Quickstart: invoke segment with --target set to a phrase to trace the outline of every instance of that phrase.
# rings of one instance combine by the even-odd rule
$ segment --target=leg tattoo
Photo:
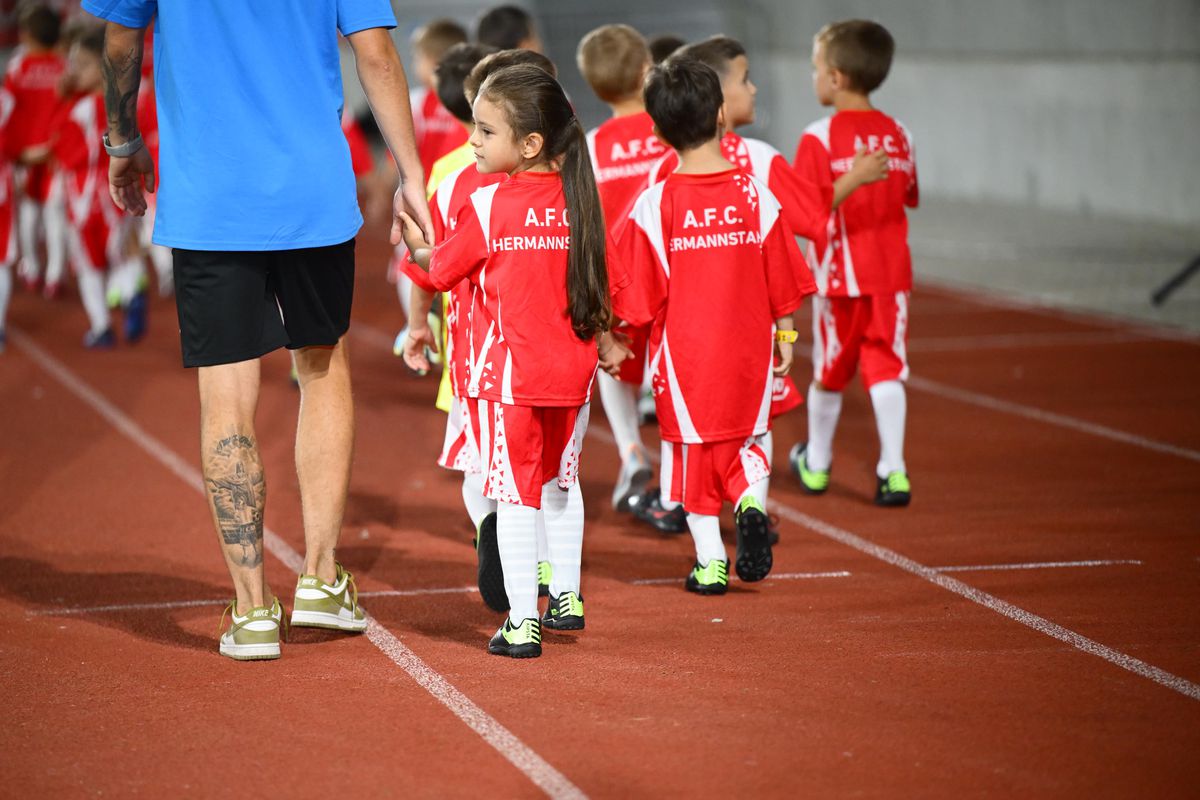
[[[263,512],[266,492],[265,477],[259,457],[255,439],[241,435],[233,435],[218,442],[207,456],[205,467],[206,482],[221,535],[225,545],[241,545],[240,565],[252,569],[262,564],[263,526]]]

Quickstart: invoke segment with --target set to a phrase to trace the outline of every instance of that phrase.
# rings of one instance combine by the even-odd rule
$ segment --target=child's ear
[[[727,130],[726,121],[726,108],[724,104],[718,109],[717,124],[717,128],[718,138],[722,138]]]
[[[534,132],[529,134],[522,140],[521,147],[521,153],[523,158],[527,160],[536,159],[542,152],[544,145],[544,136],[539,132]]]

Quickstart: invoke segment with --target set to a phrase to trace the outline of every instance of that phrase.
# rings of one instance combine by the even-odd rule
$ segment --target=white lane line
[[[223,599],[176,601],[84,607],[73,607],[27,610],[26,616],[47,616],[74,615],[96,613],[116,613],[134,611],[161,610],[184,608],[226,605],[231,601],[227,598]]]
[[[934,337],[910,337],[907,347],[910,352],[933,353],[942,352],[975,351],[988,348],[997,349],[1113,344],[1139,342],[1161,341],[1142,334],[1116,331],[1074,331],[1066,332],[1031,334],[999,334],[993,335]]]
[[[986,571],[1008,571],[1065,568],[1085,568],[1120,565],[1140,565],[1144,562],[1138,560],[1086,560],[1082,561],[1032,562],[1026,563],[929,567],[939,573],[955,572]]]
[[[768,507],[781,517],[819,534],[912,574],[1048,636],[1066,643],[1082,651],[1099,657],[1115,665],[1200,701],[1200,685],[1173,674],[1083,636],[1073,631],[939,572],[937,568],[932,568],[795,509],[776,500],[768,500]],[[611,444],[615,441],[609,431],[589,426],[588,435]],[[650,452],[650,457],[656,464],[659,460],[658,453]]]
[[[852,574],[847,571],[835,571],[833,572],[807,573],[776,573],[768,575],[767,580],[801,580],[848,577]],[[665,585],[683,583],[683,578],[669,578],[641,579],[629,582],[634,585]]]
[[[819,534],[907,572],[1054,639],[1061,641],[1081,651],[1101,658],[1121,668],[1196,700],[1200,700],[1200,685],[1109,647],[942,573],[886,548],[776,501],[769,501],[768,505],[781,517]]]
[[[402,597],[432,595],[439,595],[478,592],[478,588],[470,585],[465,587],[455,587],[433,588],[406,590],[382,590],[359,592],[358,597]]]
[[[414,680],[548,795],[553,798],[586,798],[585,794],[566,777],[423,661],[396,637],[371,617],[366,637]],[[12,342],[68,390],[90,406],[116,429],[203,495],[204,487],[202,473],[180,458],[164,444],[151,435],[21,331],[10,328],[9,335]],[[278,535],[264,528],[264,543],[268,551],[295,573],[303,569],[303,557]]]
[[[954,387],[919,376],[911,376],[907,382],[912,388],[949,399],[983,408],[1065,428],[1078,432],[1160,453],[1200,462],[1200,451],[1151,439],[1106,426],[975,392]]]

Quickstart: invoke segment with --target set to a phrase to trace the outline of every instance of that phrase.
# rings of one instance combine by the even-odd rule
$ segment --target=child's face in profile
[[[474,129],[469,139],[469,143],[474,151],[478,171],[482,174],[503,172],[510,173],[523,162],[523,154],[503,108],[483,96],[478,96],[473,105]]]
[[[103,85],[103,77],[99,55],[87,50],[76,44],[71,47],[68,58],[67,79],[72,87],[77,91],[85,93],[99,92]]]
[[[750,79],[748,59],[745,55],[739,55],[730,61],[726,72],[722,80],[722,89],[724,97],[725,118],[730,129],[753,123],[756,115],[755,97],[757,89]]]
[[[819,42],[814,42],[812,59],[813,69],[813,87],[816,98],[822,106],[831,106],[834,102],[834,93],[835,89],[833,69],[828,64],[824,50],[824,46]]]

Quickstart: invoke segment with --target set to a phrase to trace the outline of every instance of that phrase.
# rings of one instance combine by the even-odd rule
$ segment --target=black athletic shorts
[[[174,283],[180,328],[184,367],[212,366],[254,359],[282,347],[334,346],[348,330],[352,303],[355,241],[351,239],[343,244],[322,247],[271,251],[202,251],[173,249]]]

